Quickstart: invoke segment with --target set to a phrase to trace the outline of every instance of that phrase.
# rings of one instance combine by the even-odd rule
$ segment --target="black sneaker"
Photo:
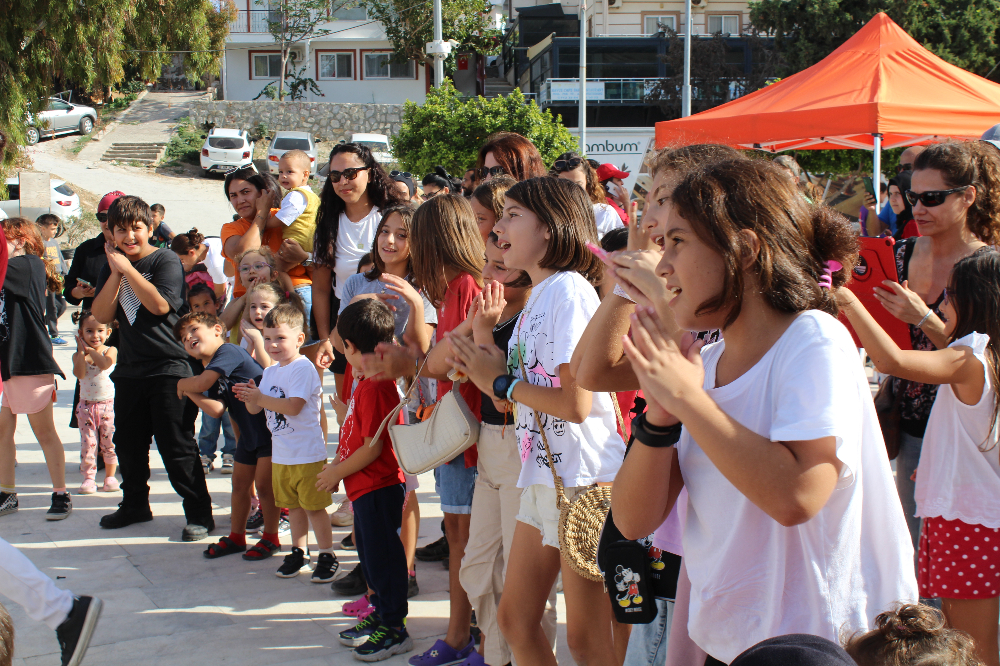
[[[299,575],[300,571],[305,568],[309,562],[309,557],[301,548],[293,547],[290,553],[285,556],[283,563],[276,572],[277,577],[287,578],[291,578]]]
[[[405,627],[398,630],[383,625],[378,626],[368,637],[367,641],[355,649],[353,654],[356,659],[366,662],[372,662],[384,660],[394,655],[406,653],[413,649],[413,643]]]
[[[341,547],[343,550],[354,551],[356,550],[356,546],[350,533],[341,541]]]
[[[367,592],[368,586],[359,563],[350,573],[334,581],[331,586],[332,590],[341,596],[356,596]]]
[[[191,522],[186,525],[182,532],[182,540],[186,542],[191,542],[201,540],[207,538],[210,532],[215,529],[214,518],[211,517],[202,523],[197,523]]]
[[[331,582],[339,566],[339,562],[333,553],[325,553],[321,552],[318,556],[317,563],[313,571],[311,579],[311,583],[326,583]]]
[[[407,599],[411,598],[419,594],[419,588],[416,577],[415,575],[408,575],[408,580]]]
[[[81,596],[74,598],[72,609],[64,622],[57,627],[56,632],[61,651],[61,666],[77,666],[82,662],[102,610],[102,601],[95,597]]]
[[[378,628],[381,623],[381,619],[377,612],[372,612],[354,627],[339,633],[338,638],[341,644],[350,647],[357,647],[364,644],[372,633]]]
[[[445,536],[442,536],[440,539],[424,547],[418,548],[415,551],[416,559],[427,562],[432,562],[446,560],[449,556],[449,547]]]
[[[251,514],[246,523],[246,533],[255,533],[263,527],[264,521],[262,510],[259,508],[252,514]]]
[[[67,492],[59,493],[52,493],[51,505],[45,516],[47,520],[53,521],[58,520],[63,520],[68,517],[72,510],[72,504],[70,496]]]
[[[118,510],[111,514],[107,514],[100,519],[100,527],[107,529],[116,529],[123,528],[136,523],[148,522],[153,520],[153,516],[151,512],[148,508],[144,513],[130,511],[124,508],[120,502]]]
[[[10,514],[18,511],[19,505],[17,495],[16,493],[0,492],[0,516]]]

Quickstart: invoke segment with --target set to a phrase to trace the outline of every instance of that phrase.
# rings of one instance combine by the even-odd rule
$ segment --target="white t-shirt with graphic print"
[[[508,369],[516,377],[523,378],[515,349],[523,350],[527,381],[538,386],[560,387],[559,366],[569,363],[575,347],[600,303],[596,290],[578,272],[558,272],[534,287],[528,302],[521,315],[508,347]],[[558,473],[562,478],[565,487],[583,486],[613,480],[624,459],[625,444],[617,432],[615,411],[609,393],[593,393],[593,407],[583,423],[576,424],[539,412]],[[554,486],[544,447],[532,408],[516,404],[516,433],[522,464],[517,486],[523,488],[536,484]]]
[[[267,426],[272,434],[272,463],[288,465],[305,464],[327,460],[326,444],[320,424],[320,416],[322,389],[317,370],[311,361],[303,356],[283,366],[276,364],[264,369],[259,388],[263,395],[280,398],[301,398],[305,400],[304,408],[296,415],[282,414],[265,409]]]

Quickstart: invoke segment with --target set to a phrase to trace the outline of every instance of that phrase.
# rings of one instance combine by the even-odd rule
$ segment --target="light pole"
[[[691,97],[690,74],[691,45],[692,35],[692,4],[691,0],[686,0],[685,7],[685,31],[683,71],[682,94],[682,117],[686,117],[691,115]]]
[[[441,0],[434,0],[433,5],[433,29],[434,37],[433,41],[426,43],[425,51],[427,55],[433,58],[434,83],[435,87],[439,87],[443,84],[444,72],[444,59],[450,54],[452,46],[451,43],[443,41],[442,30],[442,17]]]
[[[587,76],[586,61],[586,0],[581,0],[580,9],[580,50],[579,75],[580,79],[579,102],[579,118],[578,122],[579,132],[579,149],[582,156],[586,156],[587,95],[586,97]]]

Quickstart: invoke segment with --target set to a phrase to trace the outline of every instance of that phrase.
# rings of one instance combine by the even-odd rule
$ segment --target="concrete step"
[[[136,158],[114,157],[105,156],[100,158],[100,161],[111,162],[118,162],[127,163],[136,162],[145,165],[155,165],[158,159],[148,158]]]
[[[145,157],[158,157],[161,151],[155,150],[147,150],[129,149],[127,150],[109,150],[105,152],[105,156],[118,155],[134,156]]]
[[[140,142],[132,143],[120,142],[112,143],[112,147],[145,147],[149,146],[164,147],[168,144],[165,142]]]
[[[167,143],[163,142],[122,142],[112,144],[101,157],[101,161],[136,162],[144,164],[156,164],[164,155]]]

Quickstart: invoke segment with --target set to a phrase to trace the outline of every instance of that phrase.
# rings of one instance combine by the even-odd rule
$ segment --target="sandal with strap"
[[[207,549],[203,552],[204,557],[208,559],[213,559],[236,553],[242,552],[246,550],[246,546],[237,543],[227,536],[223,536],[218,543],[209,545]]]
[[[266,539],[260,539],[258,543],[248,549],[242,556],[244,560],[255,561],[264,559],[270,557],[281,550],[280,546]]]

